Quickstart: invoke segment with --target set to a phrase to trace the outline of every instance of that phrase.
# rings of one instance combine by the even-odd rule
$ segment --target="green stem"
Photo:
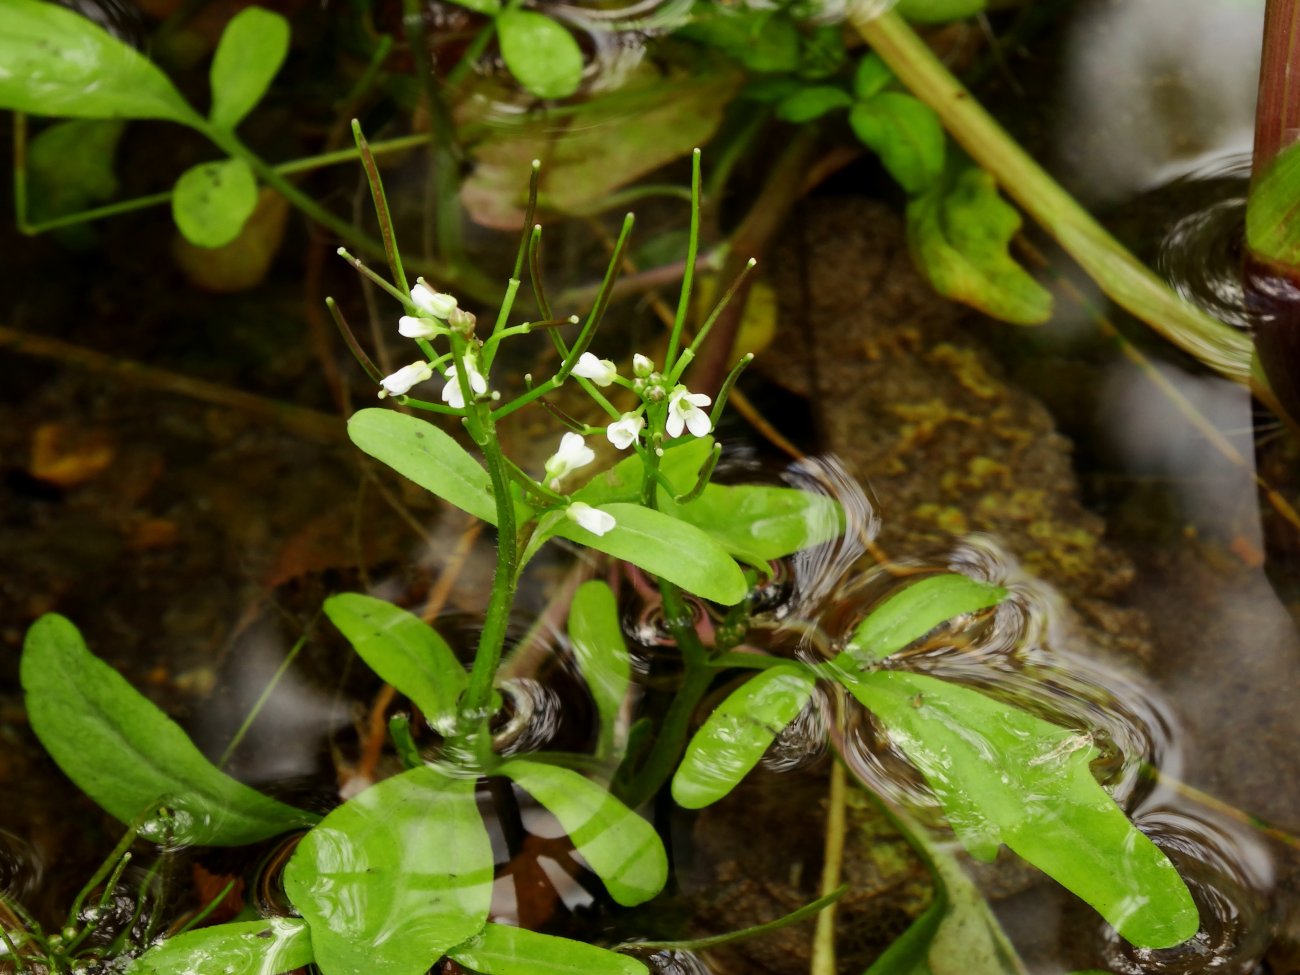
[[[671,370],[675,364],[676,354],[690,306],[693,281],[699,243],[701,181],[701,153],[697,147],[692,153],[692,173],[690,223],[686,261],[676,313],[665,358],[665,371]]]
[[[1110,298],[1172,342],[1221,374],[1241,383],[1250,382],[1252,347],[1250,339],[1181,300],[1154,274],[1127,251],[998,125],[914,32],[894,12],[874,16],[871,4],[858,1],[850,7],[849,19],[855,29],[908,88],[939,115],[949,133],[984,168],[996,178],[1003,189],[1069,253]]]

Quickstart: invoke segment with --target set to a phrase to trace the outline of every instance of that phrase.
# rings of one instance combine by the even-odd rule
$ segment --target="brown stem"
[[[1258,94],[1252,175],[1257,177],[1277,154],[1300,138],[1300,0],[1267,0],[1262,48],[1261,67]]]

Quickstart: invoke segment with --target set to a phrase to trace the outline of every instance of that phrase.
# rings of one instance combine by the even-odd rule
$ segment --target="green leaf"
[[[420,618],[383,600],[357,593],[346,593],[330,597],[324,604],[326,614],[371,669],[386,682],[408,697],[420,708],[431,727],[444,736],[455,731],[458,700],[468,681],[465,669],[442,637]]]
[[[173,218],[178,228],[187,240],[200,247],[217,248],[228,244],[237,237],[256,207],[258,194],[256,179],[248,163],[237,158],[195,165],[180,176],[172,193]]]
[[[126,975],[281,975],[310,964],[314,957],[307,923],[301,919],[274,917],[263,920],[223,924],[191,931],[167,939],[135,959],[126,970]]]
[[[86,118],[157,118],[201,128],[203,122],[162,72],[145,57],[86,18],[62,6],[38,0],[5,0],[0,45],[0,107],[32,114]]]
[[[30,724],[50,756],[79,788],[120,821],[129,823],[163,803],[172,811],[168,818],[156,817],[145,824],[140,833],[150,840],[188,845],[245,845],[316,821],[315,815],[274,801],[221,772],[202,755],[181,728],[129,684],[114,669],[90,653],[76,627],[62,616],[47,613],[35,622],[27,633],[21,664],[21,679]]]
[[[28,161],[32,217],[37,221],[74,213],[92,204],[106,201],[117,193],[118,183],[113,168],[115,153],[125,126],[121,120],[77,119],[57,123],[44,128],[30,143]]]
[[[926,24],[936,24],[971,17],[985,9],[988,0],[898,0],[894,12],[911,22]]]
[[[762,73],[788,73],[796,71],[800,65],[801,33],[791,18],[777,11],[721,4],[697,4],[692,14],[692,20],[675,31],[675,35],[698,41],[717,48],[752,72]]]
[[[448,955],[461,966],[486,975],[646,975],[647,967],[638,960],[606,949],[565,938],[546,935],[509,925],[490,923],[473,939],[448,951]]]
[[[1008,322],[1027,325],[1045,322],[1052,313],[1052,296],[1010,257],[1009,246],[1022,223],[1019,212],[999,196],[993,177],[977,167],[967,166],[954,178],[947,179],[909,202],[907,209],[908,240],[915,261],[939,293]]]
[[[831,111],[848,107],[854,103],[852,97],[841,88],[828,85],[803,87],[781,99],[777,104],[775,109],[777,117],[788,122],[800,124],[812,121]]]
[[[478,13],[490,16],[495,16],[501,9],[501,4],[500,0],[449,0],[454,4]]]
[[[1246,239],[1249,250],[1257,257],[1291,268],[1300,266],[1300,143],[1295,143],[1277,155],[1254,182],[1249,193],[1246,211]]]
[[[695,501],[680,505],[665,497],[659,499],[662,511],[702,529],[733,556],[761,565],[840,536],[845,529],[844,513],[840,505],[830,497],[796,489],[765,485],[725,485],[709,484]]]
[[[583,73],[583,55],[575,39],[561,24],[542,14],[526,10],[510,9],[497,16],[496,25],[502,58],[514,76],[526,90],[541,98],[564,98],[576,91]]]
[[[909,585],[887,598],[860,623],[844,650],[861,666],[875,663],[906,647],[938,626],[954,618],[995,606],[1006,598],[1008,592],[1003,587],[978,581],[957,573],[946,573],[927,577]]]
[[[833,664],[846,688],[884,724],[892,741],[923,774],[966,850],[979,859],[992,860],[1002,842],[1091,905],[1131,943],[1146,948],[1167,948],[1189,939],[1198,930],[1198,912],[1183,881],[1164,853],[1135,827],[1093,777],[1089,765],[1099,753],[1089,736],[1064,729],[970,689],[928,676],[900,671],[875,671],[861,676],[842,654]]]
[[[921,193],[935,184],[942,174],[945,155],[945,133],[935,112],[918,99],[900,92],[884,91],[855,104],[849,113],[850,125],[858,139],[877,154],[887,170],[909,195]]]
[[[702,808],[724,797],[751,771],[779,733],[799,714],[813,693],[816,678],[803,667],[793,664],[782,664],[762,671],[729,695],[709,716],[690,741],[672,781],[672,794],[678,805],[692,809]]]
[[[579,501],[597,507],[612,502],[635,502],[640,500],[644,466],[640,456],[633,454],[624,458],[611,468],[595,476],[571,495],[572,501]],[[711,452],[714,440],[710,437],[679,440],[665,448],[664,456],[660,460],[659,469],[678,494],[688,493],[695,485],[699,474]]]
[[[492,525],[496,525],[497,515],[489,476],[482,466],[453,439],[439,428],[422,419],[387,409],[368,408],[356,412],[348,422],[348,433],[354,444],[363,451],[442,499]]]
[[[700,529],[661,512],[626,503],[609,503],[599,507],[615,518],[616,526],[601,536],[592,533],[561,513],[557,513],[542,521],[537,532],[538,542],[557,535],[631,563],[694,594],[724,605],[734,605],[746,597],[748,586],[740,569],[723,547]]]
[[[613,899],[624,906],[633,906],[652,898],[661,891],[667,879],[667,856],[658,835],[651,825],[619,801],[603,787],[568,769],[520,759],[512,759],[499,766],[496,773],[510,778],[556,817],[579,853],[602,880]]]
[[[284,872],[284,886],[293,905],[309,923],[316,964],[324,975],[423,975],[443,953],[481,931],[488,917],[493,879],[493,859],[490,841],[476,804],[474,777],[450,778],[425,765],[385,780],[339,806],[301,840]]]
[[[606,758],[615,756],[618,750],[617,729],[618,715],[629,688],[631,673],[630,658],[625,644],[617,606],[613,592],[607,584],[599,580],[591,580],[582,584],[574,594],[569,612],[568,631],[574,657],[593,698],[601,722],[596,756]]]
[[[853,85],[854,95],[861,100],[867,100],[883,90],[895,77],[893,73],[878,55],[871,53],[861,58],[855,70]]]
[[[210,119],[215,126],[232,131],[260,101],[286,58],[289,49],[290,29],[286,18],[268,10],[254,6],[245,8],[230,21],[222,35],[211,66],[210,81],[212,96]]]

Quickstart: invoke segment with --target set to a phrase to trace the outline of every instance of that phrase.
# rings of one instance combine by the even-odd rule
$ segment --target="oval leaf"
[[[928,577],[909,585],[887,598],[860,623],[845,648],[846,652],[861,665],[877,662],[906,647],[938,626],[956,617],[996,606],[1006,598],[1008,592],[1003,587],[978,581],[957,573],[945,573]]]
[[[231,159],[201,164],[186,171],[178,180],[172,193],[172,208],[174,221],[184,237],[198,247],[217,248],[229,243],[237,237],[256,207],[258,192],[256,180],[250,166],[242,160]]]
[[[36,221],[71,214],[91,204],[105,201],[117,193],[118,183],[114,170],[114,157],[126,123],[119,120],[77,119],[56,123],[45,128],[30,142],[28,161],[31,215]]]
[[[525,89],[541,98],[563,98],[573,93],[580,83],[583,70],[583,56],[575,39],[563,26],[547,16],[532,11],[508,9],[497,17],[496,24],[502,57],[510,71]]]
[[[776,116],[785,121],[800,124],[812,121],[831,111],[848,107],[853,104],[853,99],[847,92],[835,85],[802,87],[783,98],[776,105]]]
[[[1245,217],[1247,246],[1255,256],[1290,268],[1300,267],[1300,220],[1297,216],[1296,203],[1300,198],[1300,142],[1290,146],[1275,157],[1254,182],[1249,194]]]
[[[900,671],[879,671],[856,676],[842,654],[836,663],[841,683],[884,724],[892,741],[923,774],[966,850],[979,859],[992,860],[1001,842],[1091,905],[1125,938],[1141,948],[1164,948],[1179,944],[1196,933],[1199,923],[1197,909],[1175,867],[1155,844],[1137,829],[1091,775],[1090,764],[1099,753],[1088,735],[1075,733],[970,689],[932,677]]]
[[[356,412],[348,422],[348,433],[354,444],[368,454],[442,499],[490,524],[496,525],[497,516],[489,477],[485,469],[451,437],[439,428],[419,418],[385,409],[370,408]]]
[[[489,923],[480,935],[468,942],[449,950],[448,955],[460,965],[483,975],[646,975],[647,967],[638,960],[606,949],[565,938],[545,935],[513,926]]]
[[[324,975],[423,975],[446,950],[481,932],[490,907],[493,870],[491,844],[476,805],[474,777],[452,779],[425,765],[383,781],[335,809],[300,842],[286,868],[283,883],[293,905],[309,923],[316,964]]]
[[[908,194],[915,195],[936,184],[943,170],[945,151],[945,134],[937,115],[927,105],[906,93],[885,91],[854,105],[849,114],[850,125],[858,139],[879,156],[883,165]]]
[[[561,514],[546,528],[550,536],[559,535],[633,564],[694,594],[724,605],[733,605],[745,598],[748,588],[742,572],[724,548],[698,528],[661,512],[626,503],[610,503],[599,508],[615,518],[615,527],[602,535],[596,535]]]
[[[32,114],[85,118],[157,118],[198,127],[204,123],[162,72],[145,57],[86,18],[62,6],[40,0],[4,0],[0,42],[0,107]]]
[[[733,556],[762,564],[838,537],[846,529],[843,509],[833,498],[796,489],[765,485],[723,485],[709,484],[695,501],[680,505],[667,498],[661,499],[661,509],[707,533]]]
[[[271,919],[225,924],[191,931],[169,938],[134,960],[125,975],[280,975],[311,964],[313,956],[309,930],[305,920],[275,917]]]
[[[871,53],[862,57],[855,70],[853,81],[853,93],[859,99],[868,99],[884,89],[895,77],[890,69],[877,54]]]
[[[618,716],[630,684],[631,666],[614,595],[609,586],[600,580],[591,580],[582,584],[574,594],[569,612],[568,631],[573,654],[594,701],[600,721],[597,756],[603,758],[615,757],[620,743],[617,736]]]
[[[624,906],[632,906],[650,899],[661,891],[667,879],[667,856],[658,835],[650,824],[624,805],[601,786],[568,769],[514,758],[500,765],[496,773],[510,778],[556,817],[579,853],[602,880],[613,899]]]
[[[262,98],[288,53],[290,33],[287,19],[271,11],[251,5],[232,18],[222,35],[211,66],[210,81],[212,96],[210,119],[213,124],[227,130],[233,130]]]
[[[783,664],[765,670],[748,680],[717,707],[692,738],[672,781],[672,795],[679,805],[690,809],[702,808],[724,797],[749,773],[778,735],[801,711],[813,693],[815,678],[805,669],[793,664]]]
[[[430,726],[444,736],[455,732],[458,700],[468,681],[463,667],[449,646],[435,630],[418,617],[383,600],[357,593],[334,595],[325,601],[324,611],[370,668],[386,682],[408,697],[421,709]]]
[[[47,613],[28,630],[21,663],[21,680],[31,727],[60,768],[85,793],[122,822],[129,823],[164,802],[172,813],[147,822],[140,832],[149,839],[191,845],[244,845],[315,822],[316,816],[270,799],[221,772],[202,755],[183,730],[109,666],[90,653],[75,626],[62,616]]]

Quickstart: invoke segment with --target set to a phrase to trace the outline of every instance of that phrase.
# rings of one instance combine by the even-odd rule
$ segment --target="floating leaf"
[[[452,779],[426,765],[382,781],[337,808],[301,840],[284,872],[284,886],[292,903],[310,925],[316,964],[324,975],[423,975],[445,951],[482,931],[489,910],[493,877],[492,847],[476,803],[474,777]]]
[[[274,917],[269,919],[225,924],[194,930],[168,938],[134,960],[126,970],[126,975],[281,975],[309,965],[314,960],[308,924],[302,919]]]
[[[496,773],[510,778],[556,817],[579,853],[602,880],[613,899],[626,907],[639,904],[660,893],[667,879],[667,856],[658,835],[652,826],[618,800],[603,787],[568,769],[520,759],[512,759],[499,766]]]
[[[793,664],[782,664],[762,671],[729,695],[709,716],[690,741],[672,782],[672,795],[679,805],[692,809],[701,808],[723,798],[749,773],[778,735],[803,709],[813,693],[816,678],[803,667]]]
[[[1003,587],[975,580],[957,573],[946,573],[927,577],[909,585],[887,598],[860,623],[845,648],[845,652],[861,665],[875,663],[902,649],[948,620],[995,606],[1006,598],[1007,592]]]
[[[357,593],[334,595],[325,601],[324,611],[370,668],[386,682],[411,699],[423,712],[430,726],[444,736],[455,731],[458,700],[468,681],[464,668],[443,638],[420,618],[383,600]]]
[[[365,452],[444,500],[490,524],[496,525],[497,515],[489,476],[482,466],[449,435],[427,421],[391,410],[369,407],[355,413],[348,422],[348,433],[354,444]]]
[[[884,91],[855,104],[849,113],[850,126],[860,141],[878,155],[885,168],[910,196],[920,193],[937,183],[943,171],[945,152],[945,136],[943,128],[935,112],[917,98],[900,92]]]
[[[1164,853],[1139,831],[1095,780],[1089,766],[1099,753],[1089,736],[1064,729],[973,690],[929,676],[899,671],[875,671],[864,675],[852,673],[854,665],[842,654],[833,665],[846,688],[883,723],[892,741],[923,774],[966,850],[979,859],[992,860],[1002,842],[1095,908],[1122,936],[1139,947],[1164,948],[1179,944],[1197,933],[1198,912],[1183,881]]]
[[[28,160],[32,218],[37,222],[54,217],[71,214],[92,204],[106,201],[117,193],[118,182],[113,169],[115,152],[126,124],[120,120],[77,119],[54,124],[45,128],[30,142]]]
[[[993,177],[977,167],[967,166],[952,180],[947,180],[909,202],[907,209],[908,240],[915,261],[941,295],[967,304],[1004,321],[1026,325],[1043,323],[1052,315],[1052,296],[1009,256],[1010,242],[1022,224],[1018,211],[999,196]]]
[[[212,96],[210,119],[215,126],[232,131],[262,98],[284,61],[289,49],[290,31],[288,21],[277,13],[251,5],[231,19],[221,37],[211,66],[210,81]]]
[[[235,240],[219,248],[199,247],[178,236],[173,245],[172,254],[177,265],[191,284],[206,291],[221,293],[234,293],[251,289],[264,280],[281,245],[286,227],[289,205],[283,196],[269,187],[264,186],[259,189],[257,205]]]
[[[914,23],[935,24],[971,17],[984,10],[988,0],[899,0],[893,12]]]
[[[1297,213],[1297,202],[1300,198],[1300,142],[1278,153],[1251,186],[1246,209],[1246,240],[1250,252],[1258,258],[1290,268],[1300,267],[1300,217]]]
[[[800,88],[780,100],[776,106],[776,116],[785,121],[800,124],[812,121],[834,110],[848,107],[853,104],[853,98],[841,88],[828,85],[820,85]]]
[[[574,594],[569,612],[568,631],[574,657],[593,698],[600,720],[597,756],[614,757],[618,749],[617,730],[618,716],[629,687],[631,671],[630,659],[624,639],[617,606],[612,590],[603,581],[591,580],[581,584]]]
[[[141,54],[102,29],[92,21],[64,7],[39,0],[4,0],[3,25],[0,35],[0,108],[36,114],[83,118],[156,118],[199,127],[204,124],[165,75]]]
[[[229,243],[237,237],[257,205],[258,193],[256,179],[248,163],[238,158],[195,165],[180,176],[174,188],[172,196],[172,213],[177,227],[188,241],[200,247],[217,248]]]
[[[709,484],[696,500],[680,505],[665,497],[659,502],[662,510],[704,531],[732,555],[760,565],[835,538],[845,531],[845,520],[842,508],[833,498],[801,490],[767,485],[725,485]]]
[[[221,772],[204,757],[181,728],[129,684],[114,669],[90,653],[76,627],[62,616],[47,614],[36,621],[27,633],[21,664],[21,678],[30,725],[56,763],[80,789],[125,824],[165,803],[171,815],[150,820],[140,832],[149,839],[188,845],[244,845],[315,822],[316,816],[272,800]]]
[[[448,955],[461,966],[486,975],[646,975],[647,967],[636,959],[600,947],[569,939],[541,934],[514,926],[489,923],[480,934],[473,939],[448,951]]]
[[[496,24],[502,58],[511,72],[524,88],[541,98],[565,98],[576,90],[581,80],[583,69],[583,54],[572,34],[555,20],[536,12],[509,8],[497,17]]]

